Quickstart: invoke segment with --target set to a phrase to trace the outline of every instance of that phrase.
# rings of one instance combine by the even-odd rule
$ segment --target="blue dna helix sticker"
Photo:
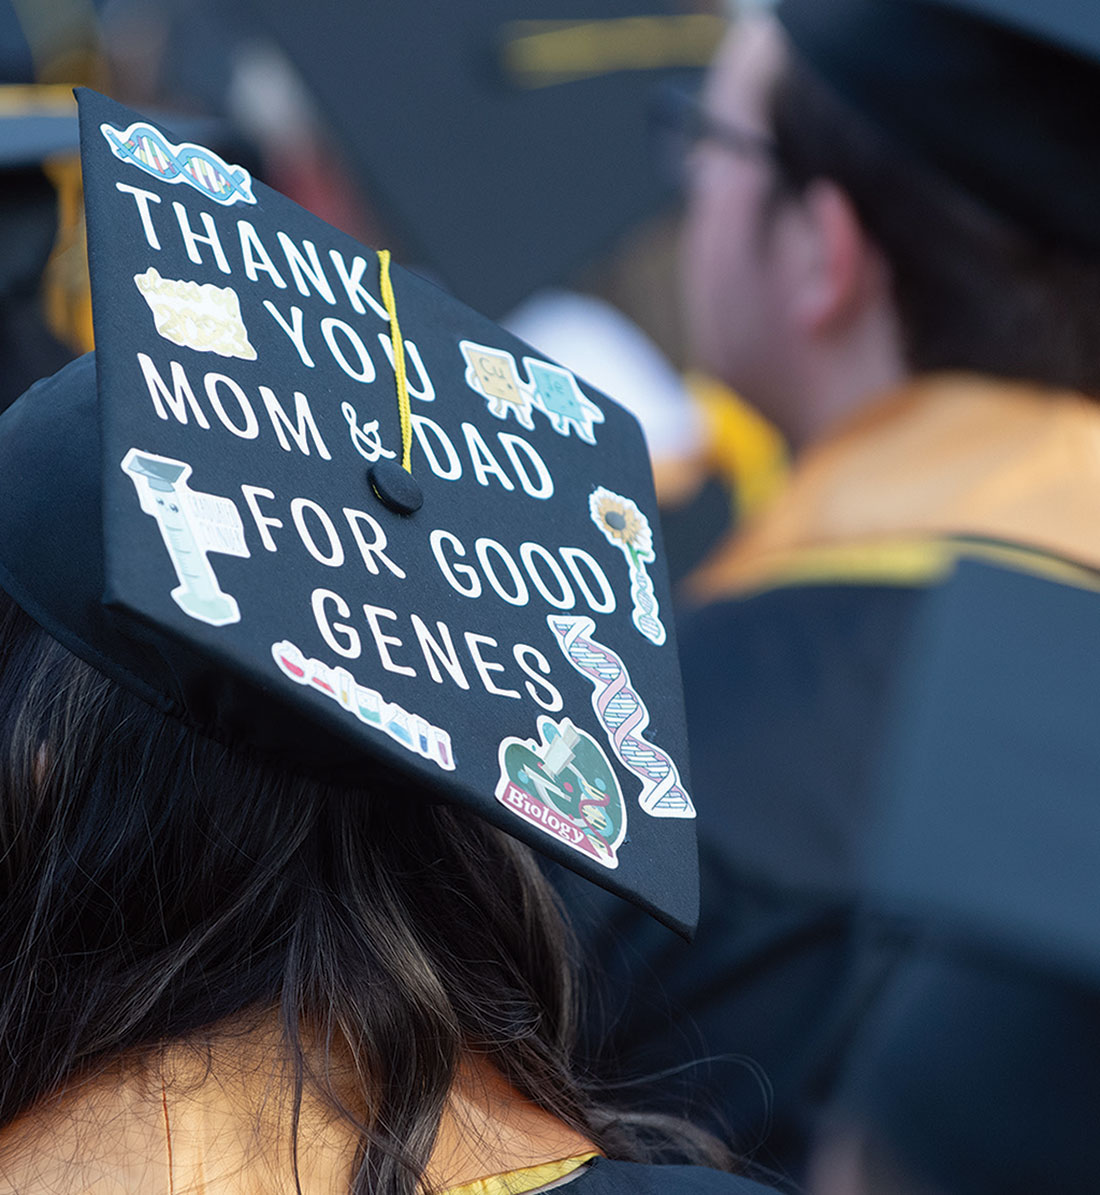
[[[255,204],[250,173],[242,167],[228,164],[219,155],[199,145],[185,142],[174,146],[155,128],[143,122],[135,122],[122,131],[106,123],[99,127],[115,156],[170,184],[182,183],[192,187],[219,204],[228,205],[238,202]]]

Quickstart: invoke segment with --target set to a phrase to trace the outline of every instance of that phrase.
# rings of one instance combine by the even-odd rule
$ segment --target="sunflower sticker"
[[[633,605],[632,622],[638,631],[657,646],[663,645],[666,639],[666,630],[659,617],[659,605],[645,565],[656,560],[651,529],[647,518],[633,501],[600,486],[589,497],[590,517],[611,545],[623,552],[629,570]]]

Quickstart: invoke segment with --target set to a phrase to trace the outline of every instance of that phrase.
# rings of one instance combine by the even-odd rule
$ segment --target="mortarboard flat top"
[[[481,0],[476,5],[444,0],[371,0],[370,4],[313,7],[268,0],[258,10],[329,115],[368,193],[410,260],[431,268],[460,299],[497,318],[537,287],[564,279],[671,198],[671,185],[653,168],[648,126],[653,84],[671,72],[706,66],[724,30],[724,21],[676,0]]]
[[[908,655],[908,671],[893,712],[894,728],[882,779],[882,819],[867,859],[872,904],[928,920],[969,941],[983,943],[1020,961],[1055,967],[1095,984],[1100,981],[1100,802],[1097,797],[1100,768],[1100,593],[990,566],[969,562],[930,594]]]
[[[1100,129],[1086,100],[1100,81],[1100,8],[1083,0],[780,0],[777,13],[798,53],[844,98],[899,144],[990,207],[1040,239],[1094,256],[1100,253],[1100,225],[1094,216],[1100,203]]]
[[[694,925],[697,904],[693,809],[688,793],[681,691],[652,483],[641,430],[627,412],[428,283],[395,268],[388,298],[382,259],[200,146],[183,142],[109,100],[85,90],[78,94],[97,352],[30,391],[0,421],[0,584],[70,649],[145,698],[221,739],[244,742],[299,767],[402,797],[401,778],[472,810],[569,867],[638,903],[682,933]],[[402,358],[399,321],[410,396],[403,415],[396,378]]]

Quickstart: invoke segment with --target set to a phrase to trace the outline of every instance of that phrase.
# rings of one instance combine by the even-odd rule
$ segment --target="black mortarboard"
[[[859,1028],[838,1098],[838,1116],[859,1121],[865,1132],[921,1190],[967,1195],[1045,1191],[1073,1194],[1095,1191],[1100,1154],[1094,1111],[1100,1098],[1100,843],[1100,592],[990,565],[967,562],[926,597],[894,706],[880,787],[881,815],[866,858],[867,904],[876,917],[888,916],[897,955],[888,983]]]
[[[564,279],[672,197],[671,183],[653,169],[648,126],[654,83],[672,73],[705,67],[721,36],[725,22],[676,0],[482,0],[474,5],[445,0],[372,0],[371,4],[315,6],[266,0],[258,10],[325,108],[377,210],[410,259],[434,271],[457,296],[493,317],[501,316],[537,287]]]
[[[696,920],[696,862],[679,677],[652,485],[642,433],[631,415],[427,282],[389,264],[201,146],[184,142],[98,94],[80,92],[81,135],[97,352],[31,390],[0,420],[0,582],[22,607],[71,650],[146,699],[213,736],[250,745],[315,774],[389,784],[398,801],[403,777],[468,808],[562,863],[640,905],[684,933]],[[396,378],[407,367],[407,400]]]
[[[1088,100],[1100,81],[1100,8],[1086,0],[781,0],[777,13],[797,50],[836,91],[900,144],[979,199],[1039,237],[1093,255],[1100,252],[1100,227],[1095,214],[1100,203],[1100,131]]]
[[[882,819],[868,856],[869,897],[877,907],[913,914],[969,940],[982,941],[1015,957],[1063,968],[1100,986],[1100,802],[1097,798],[1100,756],[1100,593],[984,564],[968,563],[928,596],[895,709],[881,787]]]

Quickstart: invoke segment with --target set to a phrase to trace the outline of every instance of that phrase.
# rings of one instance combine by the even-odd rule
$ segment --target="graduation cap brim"
[[[1096,800],[1100,753],[1097,713],[1100,684],[1100,592],[971,561],[929,594],[907,654],[908,662],[894,707],[879,795],[882,814],[866,858],[869,899],[878,908],[938,926],[961,941],[980,944],[1026,964],[1054,967],[1095,984],[1100,978],[1100,867],[1100,801]]]
[[[297,769],[365,787],[385,799],[448,800],[471,810],[564,865],[635,902],[680,932],[691,932],[698,908],[693,812],[687,788],[682,700],[651,478],[641,430],[630,415],[430,284],[395,267],[392,296],[406,343],[410,401],[403,418],[392,358],[400,359],[377,256],[220,158],[93,92],[78,92],[96,353],[32,390],[0,422],[0,570],[6,590],[50,632],[94,666],[201,732],[266,753]],[[423,505],[397,509],[398,482],[419,492]],[[393,459],[409,449],[411,476]]]
[[[444,0],[372,0],[372,4],[312,7],[287,2],[263,3],[261,16],[323,106],[372,203],[410,261],[431,270],[456,296],[492,317],[500,317],[536,288],[567,278],[672,198],[671,184],[653,164],[648,125],[654,86],[659,80],[704,68],[720,38],[725,22],[670,0],[559,0],[541,5],[489,0],[473,5]]]

